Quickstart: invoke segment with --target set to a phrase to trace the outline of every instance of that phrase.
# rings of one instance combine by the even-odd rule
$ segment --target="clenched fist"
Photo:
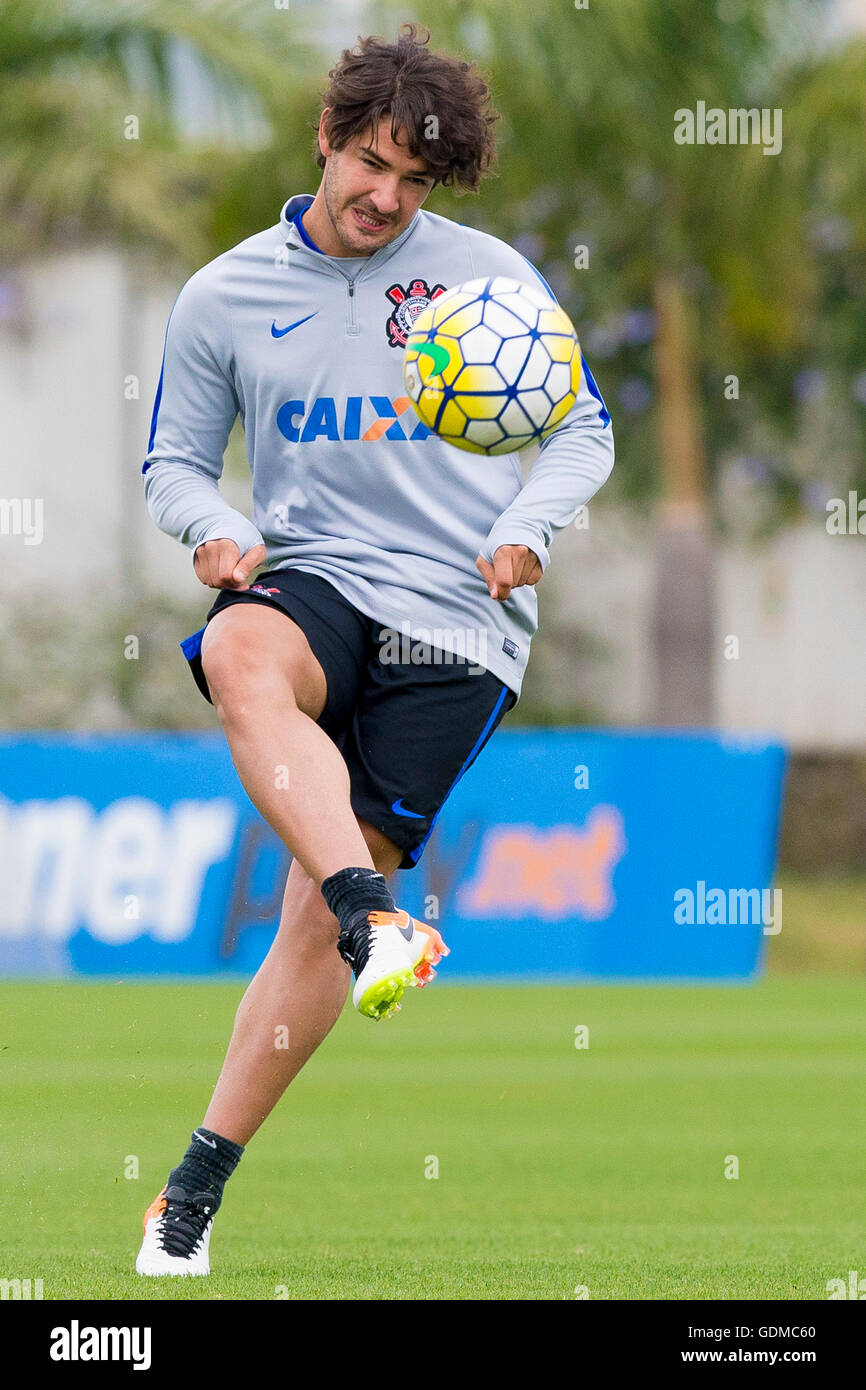
[[[242,591],[250,588],[249,579],[251,572],[266,561],[266,549],[264,544],[255,545],[241,557],[236,542],[226,538],[219,538],[203,543],[196,548],[194,555],[194,570],[201,583],[209,587]]]

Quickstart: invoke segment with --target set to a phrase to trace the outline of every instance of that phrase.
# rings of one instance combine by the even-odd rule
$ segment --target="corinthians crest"
[[[420,314],[431,302],[445,292],[446,286],[437,283],[431,291],[423,278],[417,278],[412,280],[405,289],[397,282],[386,291],[388,298],[395,306],[385,325],[390,347],[404,347],[415,321]]]

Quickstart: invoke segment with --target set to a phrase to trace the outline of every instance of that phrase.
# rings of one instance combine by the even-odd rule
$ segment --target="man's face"
[[[341,151],[333,151],[322,128],[320,135],[320,147],[327,160],[322,181],[324,203],[335,239],[343,248],[329,253],[347,256],[370,255],[396,238],[408,225],[435,184],[424,159],[411,157],[405,142],[405,129],[398,131],[400,143],[395,144],[390,137],[390,115],[381,121],[377,130],[357,136]],[[327,108],[323,115],[323,127],[326,123]]]

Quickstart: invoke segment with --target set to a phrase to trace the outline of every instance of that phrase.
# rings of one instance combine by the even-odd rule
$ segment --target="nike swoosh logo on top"
[[[412,919],[408,917],[406,913],[408,924],[405,928],[396,923],[397,929],[407,942],[411,942],[414,932],[414,927]]]
[[[394,801],[391,808],[394,813],[405,817],[421,819],[427,819],[423,815],[412,812],[402,806],[402,798],[399,798]]]
[[[199,1139],[200,1141],[213,1148],[216,1149],[217,1147],[216,1143],[206,1138],[197,1131],[195,1133],[195,1138]]]
[[[271,334],[273,338],[281,338],[294,329],[310,320],[311,318],[316,316],[317,311],[312,314],[282,329],[277,329],[275,319],[272,323],[271,330]]]

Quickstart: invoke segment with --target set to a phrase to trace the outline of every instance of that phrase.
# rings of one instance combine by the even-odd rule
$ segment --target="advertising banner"
[[[785,759],[779,745],[696,734],[666,735],[559,729],[500,731],[449,796],[416,869],[397,872],[393,884],[399,905],[439,926],[452,950],[440,978],[748,979],[760,971],[765,938],[782,930],[781,896],[772,888]],[[117,977],[255,972],[277,927],[289,854],[243,793],[222,735],[0,736],[0,975],[111,975]]]

